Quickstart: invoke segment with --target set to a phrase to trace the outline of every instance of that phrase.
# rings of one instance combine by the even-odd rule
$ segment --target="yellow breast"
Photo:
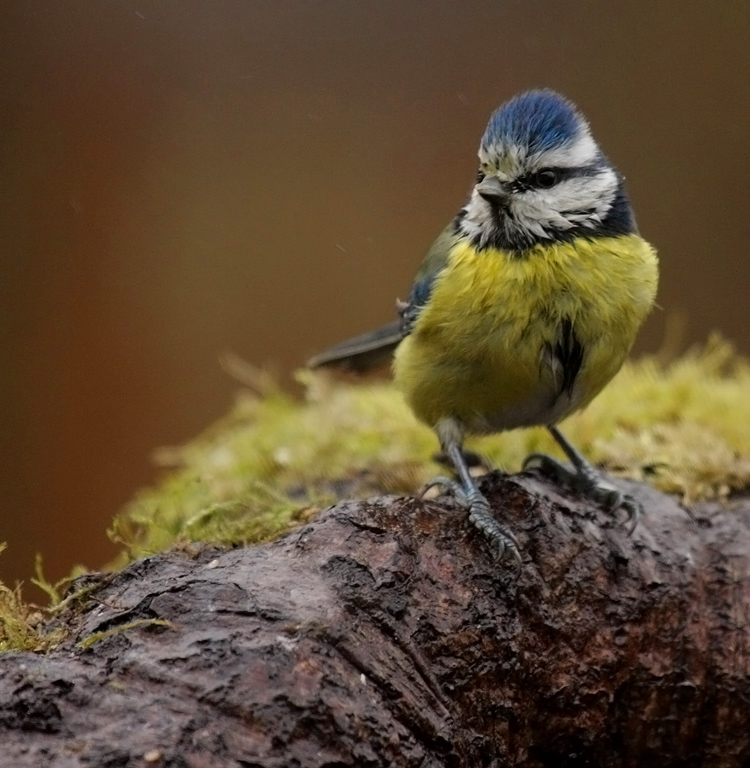
[[[471,431],[499,431],[520,426],[555,423],[570,412],[586,405],[619,370],[642,322],[653,305],[658,280],[657,257],[652,247],[637,235],[590,239],[578,238],[569,243],[537,246],[521,258],[493,249],[478,252],[465,240],[453,247],[447,265],[435,281],[430,299],[419,316],[412,332],[399,346],[394,363],[394,377],[416,415],[430,426],[447,417],[457,418]],[[557,344],[565,320],[569,321],[583,349],[583,361],[570,392],[562,392],[558,371],[546,362],[545,351]]]

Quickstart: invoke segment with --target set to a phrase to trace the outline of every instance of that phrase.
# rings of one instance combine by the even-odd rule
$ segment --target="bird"
[[[535,426],[546,427],[570,463],[536,452],[525,459],[523,469],[533,468],[617,514],[623,510],[629,533],[633,532],[643,511],[639,503],[607,481],[565,437],[557,424],[569,415],[587,406],[620,369],[634,342],[638,329],[654,305],[658,282],[657,252],[639,233],[623,177],[599,147],[583,114],[570,100],[550,89],[536,89],[518,94],[492,113],[480,142],[478,175],[465,203],[428,250],[406,301],[396,301],[397,317],[387,325],[332,346],[307,361],[310,368],[340,368],[364,372],[391,359],[394,380],[416,417],[435,431],[443,453],[455,470],[456,478],[436,477],[425,489],[437,486],[454,496],[500,560],[510,558],[521,564],[519,541],[507,525],[495,519],[471,472],[464,445],[465,437]]]

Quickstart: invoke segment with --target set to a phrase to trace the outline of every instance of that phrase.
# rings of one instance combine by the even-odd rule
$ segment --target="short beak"
[[[477,183],[475,188],[478,194],[484,199],[491,204],[498,205],[502,205],[506,204],[509,198],[509,194],[501,181],[495,177],[488,177]]]

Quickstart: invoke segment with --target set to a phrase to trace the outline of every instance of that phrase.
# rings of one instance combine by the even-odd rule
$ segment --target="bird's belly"
[[[466,423],[467,429],[471,432],[480,434],[498,432],[516,428],[543,425],[554,425],[580,407],[582,399],[580,392],[560,391],[560,387],[549,387],[539,386],[536,391],[529,392],[525,398],[515,403],[501,405],[496,411],[492,411],[481,417],[475,417],[474,421]]]
[[[410,406],[419,419],[432,426],[447,417],[458,419],[469,432],[486,433],[542,424],[554,424],[581,405],[586,394],[581,386],[574,385],[571,391],[563,390],[559,376],[545,362],[543,352],[539,345],[527,344],[525,348],[518,344],[481,344],[477,355],[465,355],[465,345],[459,344],[455,348],[445,343],[434,344],[409,336],[398,349],[395,370],[397,383],[403,391]]]

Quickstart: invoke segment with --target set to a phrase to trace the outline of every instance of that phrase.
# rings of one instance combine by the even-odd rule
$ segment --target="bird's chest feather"
[[[420,392],[429,392],[430,401],[460,401],[463,407],[486,415],[510,402],[535,412],[519,421],[533,423],[538,410],[551,407],[560,394],[568,398],[559,408],[573,410],[589,401],[619,369],[642,321],[653,303],[656,286],[656,257],[651,247],[635,235],[536,247],[521,259],[492,249],[478,253],[467,244],[457,244],[411,334],[395,371],[419,400]],[[441,380],[437,390],[432,383]]]
[[[616,238],[580,239],[567,243],[537,247],[521,258],[489,249],[478,253],[466,243],[457,245],[447,267],[437,280],[431,298],[417,324],[416,333],[426,338],[435,337],[446,349],[446,354],[475,357],[506,351],[516,360],[531,354],[537,362],[543,346],[564,341],[571,331],[581,344],[588,346],[603,338],[629,346],[641,321],[652,305],[656,286],[656,262],[652,249],[637,235]]]

